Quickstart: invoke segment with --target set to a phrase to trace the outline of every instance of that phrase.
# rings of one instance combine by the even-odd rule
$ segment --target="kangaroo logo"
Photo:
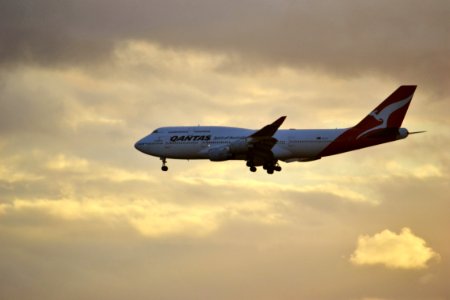
[[[378,112],[376,110],[370,113],[369,115],[376,119],[378,121],[382,122],[381,124],[367,130],[358,135],[357,138],[358,139],[362,136],[368,133],[378,129],[385,128],[387,127],[387,122],[392,113],[398,110],[404,106],[411,101],[412,97],[412,94],[410,97],[406,98],[403,100],[388,105],[384,108]]]

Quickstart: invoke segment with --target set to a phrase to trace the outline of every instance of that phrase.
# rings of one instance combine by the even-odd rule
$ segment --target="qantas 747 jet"
[[[158,157],[162,160],[162,170],[167,171],[166,159],[208,159],[215,162],[231,160],[244,160],[252,173],[260,166],[270,174],[282,169],[278,162],[303,162],[317,160],[323,157],[342,153],[406,138],[410,134],[423,132],[410,132],[401,126],[416,88],[416,85],[404,85],[397,89],[368,115],[353,127],[340,129],[279,129],[286,117],[282,116],[272,123],[258,130],[232,127],[216,126],[190,126],[162,127],[157,129],[137,142],[134,147],[143,153]]]

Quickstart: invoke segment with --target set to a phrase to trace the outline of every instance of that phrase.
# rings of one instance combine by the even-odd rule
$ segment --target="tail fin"
[[[319,156],[327,156],[363,148],[397,140],[408,136],[408,131],[404,128],[400,128],[414,93],[417,86],[413,85],[400,86],[396,91],[395,91],[385,100],[380,104],[367,116],[355,126],[345,131],[335,140],[326,147]]]
[[[353,128],[355,133],[358,132],[356,139],[373,132],[378,131],[380,129],[396,129],[400,128],[409,106],[416,88],[416,85],[405,85],[400,87],[395,91],[385,100],[380,104],[368,115]]]

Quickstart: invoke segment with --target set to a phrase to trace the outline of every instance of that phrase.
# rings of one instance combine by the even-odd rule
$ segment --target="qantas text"
[[[179,136],[175,136],[177,135],[173,136],[169,139],[173,142],[184,141],[207,141],[211,140],[211,135],[195,135]]]

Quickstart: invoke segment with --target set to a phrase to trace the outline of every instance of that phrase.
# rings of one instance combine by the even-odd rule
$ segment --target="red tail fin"
[[[367,116],[354,127],[359,132],[357,137],[359,137],[378,129],[391,128],[400,128],[400,127],[405,116],[414,93],[417,86],[415,85],[405,85],[400,87],[395,91],[385,100],[380,104]]]
[[[385,100],[380,104],[368,115],[355,126],[347,130],[334,141],[326,148],[322,151],[321,156],[326,156],[362,148],[372,146],[378,144],[396,140],[398,137],[399,129],[405,116],[417,85],[406,85],[400,87],[395,91]]]

